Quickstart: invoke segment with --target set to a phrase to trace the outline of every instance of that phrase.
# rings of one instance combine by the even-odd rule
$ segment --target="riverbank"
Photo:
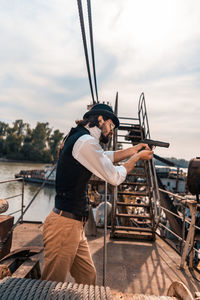
[[[28,163],[34,164],[38,164],[49,165],[53,166],[53,163],[49,162],[45,163],[40,161],[36,161],[24,160],[17,160],[9,159],[1,157],[0,158],[0,162],[6,162],[10,163],[8,162],[15,163],[26,163],[30,164]]]

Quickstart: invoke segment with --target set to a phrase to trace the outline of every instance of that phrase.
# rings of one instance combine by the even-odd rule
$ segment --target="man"
[[[77,283],[96,285],[96,272],[88,246],[87,240],[84,233],[84,224],[88,217],[88,207],[87,184],[92,173],[111,184],[116,186],[120,184],[125,180],[126,176],[134,167],[138,160],[147,160],[151,158],[153,153],[146,144],[139,144],[124,150],[104,152],[99,142],[107,143],[112,136],[114,128],[119,126],[119,121],[109,106],[105,104],[96,104],[83,116],[83,120],[78,122],[78,127],[72,128],[63,145],[57,165],[56,180],[56,188],[55,207],[45,220],[43,233],[44,247],[44,267],[42,275],[42,279],[64,282],[69,271]],[[120,166],[115,166],[114,164],[127,158],[130,158]]]

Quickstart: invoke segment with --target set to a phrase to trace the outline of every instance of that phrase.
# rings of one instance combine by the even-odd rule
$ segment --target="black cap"
[[[119,120],[115,114],[110,106],[105,104],[99,103],[100,104],[95,104],[89,111],[84,114],[83,119],[84,119],[91,115],[100,115],[105,116],[112,120],[116,129],[119,125]]]

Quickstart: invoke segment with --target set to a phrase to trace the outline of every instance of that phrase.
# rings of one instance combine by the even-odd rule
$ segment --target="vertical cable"
[[[96,76],[95,64],[94,49],[93,36],[92,21],[91,4],[90,0],[87,0],[88,16],[89,27],[90,37],[91,53],[92,57],[93,71],[94,80],[95,86],[96,95],[97,103],[99,102],[98,99],[97,83]]]
[[[107,209],[107,197],[108,193],[107,186],[108,188],[107,181],[105,181],[105,191],[104,208],[104,240],[103,257],[103,286],[106,286],[106,282],[107,268],[106,269],[107,265],[107,214],[108,216]]]
[[[83,15],[82,4],[81,0],[77,0],[78,7],[79,13],[80,23],[81,27],[82,37],[84,49],[85,56],[87,69],[89,82],[90,86],[91,94],[92,96],[93,104],[95,104],[94,96],[93,91],[91,76],[89,64],[89,60],[87,48],[87,45],[85,31],[84,20]]]

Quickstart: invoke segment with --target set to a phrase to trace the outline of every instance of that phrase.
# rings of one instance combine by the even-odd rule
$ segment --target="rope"
[[[89,287],[89,299],[95,299],[95,294],[94,287],[95,286],[91,285]]]
[[[90,285],[86,285],[74,283],[68,282],[70,283],[65,282],[65,283],[60,282],[44,281],[33,279],[20,278],[16,278],[6,277],[0,283],[0,299],[3,300],[65,300],[106,300],[104,299],[111,300],[110,289],[108,288]]]
[[[61,300],[65,299],[65,291],[68,285],[69,284],[65,282],[62,286],[59,297],[58,299],[60,300],[63,299]]]
[[[86,36],[85,31],[84,20],[83,15],[82,4],[81,0],[77,0],[79,15],[81,28],[82,36],[83,43],[85,56],[87,69],[89,82],[90,86],[91,93],[93,101],[93,104],[95,104],[94,96],[93,91],[91,76],[89,62],[88,52],[87,47]]]
[[[80,299],[83,300],[83,291],[84,285],[83,284],[79,284],[78,289],[78,294],[80,295]]]
[[[69,296],[73,299],[80,299],[80,292],[79,294],[77,288],[78,290],[78,284],[74,283],[76,284],[72,285],[71,289],[70,287]]]
[[[101,298],[99,299],[106,299],[105,289],[102,285],[100,288],[100,292]]]
[[[37,290],[34,296],[33,300],[37,300],[41,299],[41,300],[45,298],[41,295],[43,295],[44,288],[49,286],[47,281],[45,280],[39,283],[41,284],[39,285]],[[48,288],[45,290],[48,291]]]
[[[58,282],[53,281],[55,282],[51,282],[51,284],[49,288],[48,293],[47,293],[45,298],[43,299],[51,299],[52,294],[55,287],[57,283]]]
[[[91,8],[91,4],[90,0],[87,0],[88,14],[88,18],[90,34],[91,53],[92,55],[93,72],[95,86],[95,90],[96,94],[97,103],[99,102],[98,100],[97,83],[96,79],[95,62],[94,54],[93,37],[92,20]]]
[[[17,278],[14,278],[13,281],[9,281],[8,283],[3,286],[3,292],[1,293],[2,297],[0,297],[1,300],[7,300],[7,299],[9,295],[12,290],[13,286],[15,285],[18,280]],[[8,287],[9,285],[9,289]]]
[[[94,287],[95,299],[96,300],[100,300],[100,293],[99,288],[100,287],[96,286]]]
[[[29,298],[27,298],[32,287],[35,282],[35,280],[30,280],[32,281],[29,281],[27,285],[26,285],[22,295],[20,299],[21,300],[25,300]],[[16,300],[18,300],[17,298]]]
[[[19,288],[21,285],[23,281],[23,279],[21,280],[19,280],[15,285],[13,289],[9,289],[8,292],[10,292],[9,297],[5,299],[11,300],[14,299],[19,289]]]
[[[83,289],[83,300],[89,299],[88,298],[88,285],[85,285]]]
[[[112,299],[110,289],[109,287],[106,287],[106,295],[108,300],[111,300]]]
[[[19,290],[18,291],[15,297],[15,299],[21,299],[21,297],[27,285],[31,280],[32,282],[32,279],[28,279],[22,283]]]
[[[39,288],[39,286],[41,282],[39,280],[35,280],[34,284],[33,284],[31,289],[29,293],[28,294],[28,298],[31,300],[33,300],[35,294],[38,289],[41,293],[41,288]]]
[[[63,284],[62,282],[59,282],[54,289],[53,294],[52,300],[58,300],[59,299],[59,295]]]

